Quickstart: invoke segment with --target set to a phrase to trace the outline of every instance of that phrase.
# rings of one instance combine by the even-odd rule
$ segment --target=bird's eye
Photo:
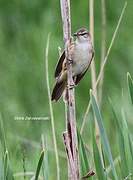
[[[81,36],[87,36],[89,34],[85,32],[86,33],[82,33]]]
[[[88,33],[82,33],[81,36],[85,38],[89,37],[88,36]]]

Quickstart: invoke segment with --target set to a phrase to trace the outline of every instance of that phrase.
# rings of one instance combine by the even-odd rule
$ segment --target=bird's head
[[[86,28],[82,28],[77,31],[77,32],[73,34],[76,38],[77,41],[82,42],[83,42],[91,40],[90,34],[88,30]]]

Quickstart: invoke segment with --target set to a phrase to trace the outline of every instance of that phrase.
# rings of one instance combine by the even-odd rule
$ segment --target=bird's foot
[[[73,89],[75,87],[75,83],[71,83],[73,84],[67,85],[68,90],[69,89]]]
[[[67,60],[69,64],[73,64],[73,60],[71,59],[67,59]]]

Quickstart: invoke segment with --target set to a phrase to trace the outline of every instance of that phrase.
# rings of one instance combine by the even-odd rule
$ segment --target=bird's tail
[[[66,86],[66,81],[62,81],[60,82],[56,82],[55,87],[54,85],[53,91],[51,97],[52,102],[53,100],[58,101],[59,98],[61,97],[64,90]]]

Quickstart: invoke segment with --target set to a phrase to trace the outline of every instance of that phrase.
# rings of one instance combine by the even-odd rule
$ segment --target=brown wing
[[[64,61],[65,59],[65,49],[60,57],[58,62],[56,66],[55,73],[55,78],[57,78],[60,74],[63,68],[66,68],[66,62]],[[73,51],[74,46],[74,42],[72,42],[71,41],[70,52],[71,54]],[[70,40],[72,41],[72,39]]]
[[[55,78],[57,78],[61,72],[62,70],[63,63],[65,59],[65,51],[63,51],[62,55],[60,57],[58,62],[56,66],[55,73]]]
[[[92,60],[94,56],[94,51],[92,54],[92,57],[88,66],[86,70],[82,73],[76,76],[75,86],[76,85],[77,85],[84,76],[90,66]]]
[[[75,85],[77,85],[84,76],[87,71],[89,67],[85,70],[85,72],[80,74],[76,76]]]

